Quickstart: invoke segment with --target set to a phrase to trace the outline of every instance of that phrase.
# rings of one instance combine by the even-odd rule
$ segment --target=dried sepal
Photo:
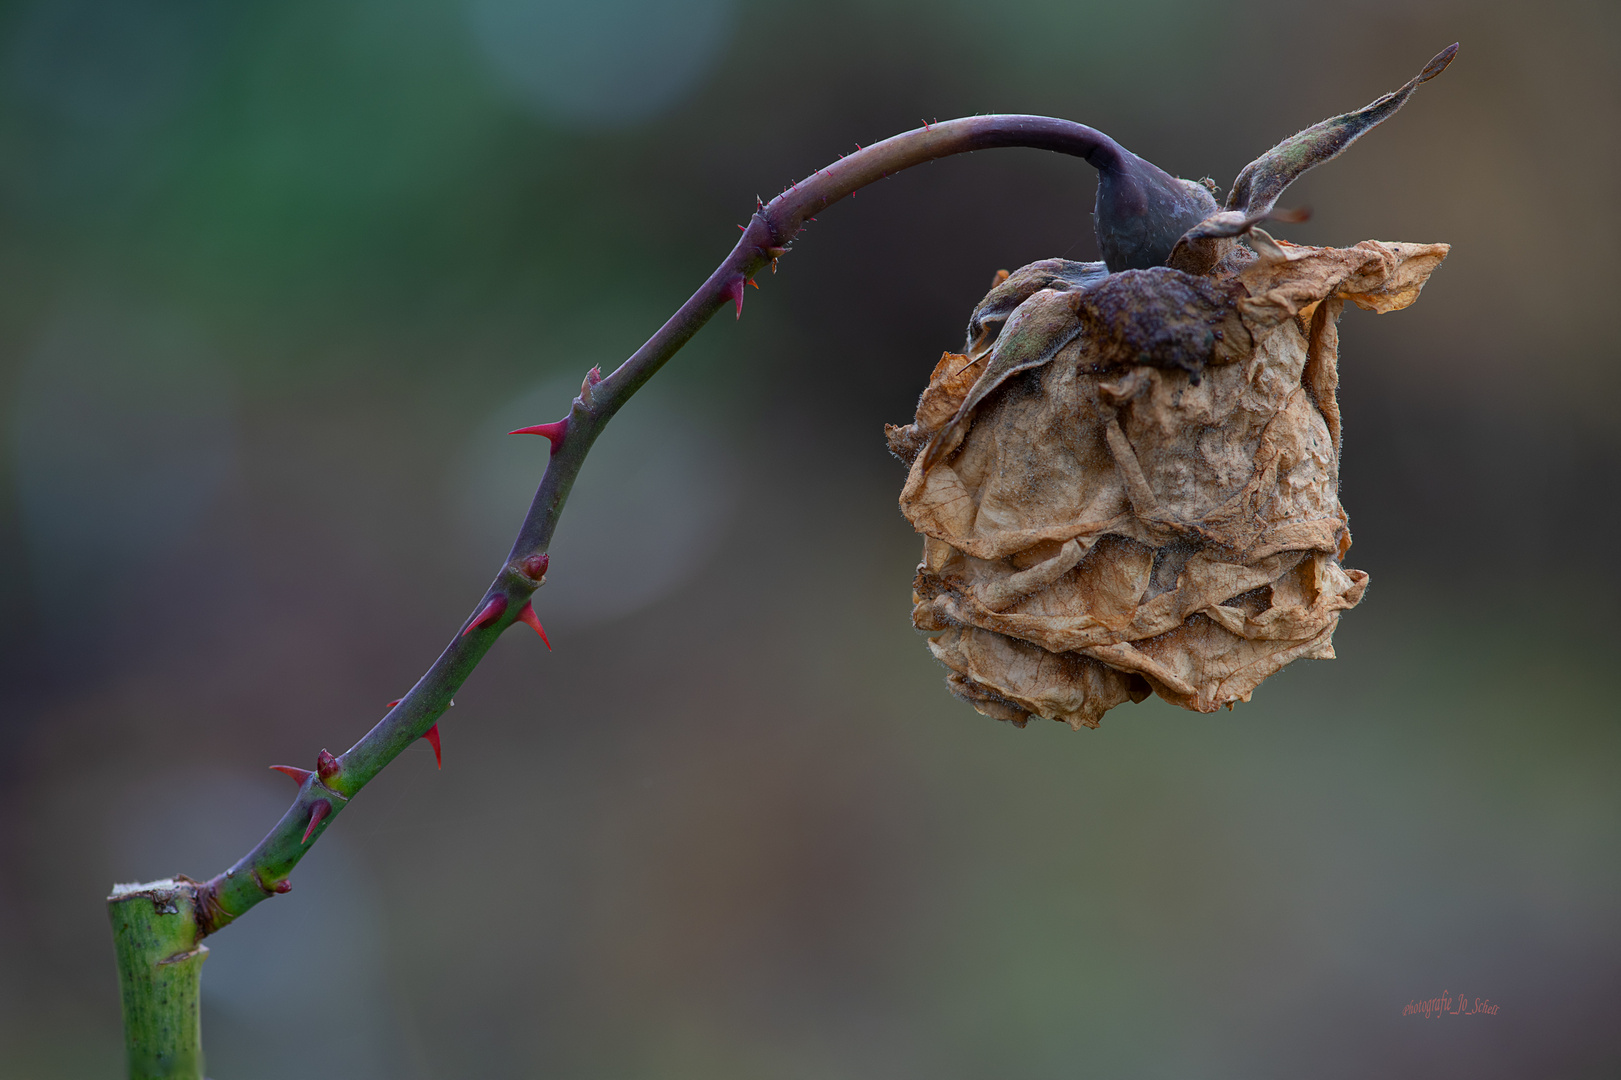
[[[1186,231],[1171,248],[1165,265],[1199,275],[1241,268],[1253,255],[1236,242],[1236,238],[1247,233],[1265,235],[1254,227],[1266,220],[1299,221],[1307,215],[1302,211],[1278,211],[1274,206],[1284,190],[1305,172],[1338,156],[1361,136],[1391,116],[1402,107],[1418,86],[1445,71],[1460,47],[1455,43],[1432,58],[1420,73],[1396,91],[1386,94],[1360,109],[1322,121],[1286,139],[1246,166],[1235,180],[1224,207]]]
[[[1010,314],[1037,292],[1046,289],[1065,291],[1086,288],[1102,281],[1110,273],[1103,262],[1077,262],[1061,259],[1049,259],[1030,264],[1014,274],[1004,271],[999,272],[989,293],[975,308],[970,318],[964,352],[976,360],[988,351]]]
[[[1226,201],[1225,210],[1242,212],[1246,216],[1263,215],[1272,208],[1284,189],[1306,171],[1335,157],[1363,135],[1398,111],[1419,85],[1439,75],[1451,62],[1460,47],[1455,43],[1431,59],[1422,71],[1396,91],[1382,96],[1363,108],[1322,121],[1281,142],[1241,170]]]
[[[1081,329],[1076,314],[1076,299],[1081,293],[1043,288],[1021,303],[1009,317],[991,349],[985,366],[949,423],[923,449],[925,465],[931,464],[942,454],[954,449],[975,407],[1014,374],[1047,364]]]

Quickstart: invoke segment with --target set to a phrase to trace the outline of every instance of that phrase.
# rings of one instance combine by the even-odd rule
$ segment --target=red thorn
[[[746,232],[746,227],[742,225],[738,225],[737,227],[742,231]]]
[[[506,596],[496,595],[489,600],[462,632],[464,637],[473,630],[493,622],[503,614],[507,605]]]
[[[603,377],[599,366],[594,366],[587,374],[586,380],[589,385],[596,385],[603,381]]]
[[[387,703],[384,708],[391,709],[397,706],[403,699],[396,699]]]
[[[324,782],[339,773],[340,765],[338,759],[327,750],[323,748],[318,755],[316,772]]]
[[[743,286],[744,280],[742,275],[738,275],[729,281],[725,287],[724,295],[734,300],[736,307],[736,318],[740,320],[743,303]]]
[[[567,432],[567,418],[556,422],[517,429],[508,434],[531,434],[544,436],[550,441],[553,454],[561,446]]]
[[[331,803],[324,799],[318,799],[312,805],[309,822],[302,839],[301,843],[307,843],[318,825],[331,811]]]
[[[756,289],[760,289],[757,283],[754,279],[750,278],[747,283]]]
[[[550,652],[552,648],[548,638],[538,617],[534,611],[531,603],[526,602],[519,616],[520,621],[533,628],[542,639]]]
[[[282,773],[293,779],[301,786],[312,775],[311,771],[290,766],[278,765],[271,765],[271,769]]]
[[[430,743],[435,754],[436,764],[442,770],[441,744],[440,739],[436,722],[420,737]]]
[[[272,891],[278,894],[285,894],[291,891],[292,886],[289,880],[284,879],[275,883],[272,887]]]

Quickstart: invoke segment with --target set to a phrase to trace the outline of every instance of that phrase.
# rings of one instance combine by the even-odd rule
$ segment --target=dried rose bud
[[[1361,600],[1368,575],[1340,565],[1351,539],[1338,497],[1340,419],[1337,401],[1337,323],[1346,300],[1379,313],[1407,307],[1448,251],[1447,245],[1364,242],[1348,249],[1300,247],[1275,240],[1260,229],[1287,183],[1393,113],[1418,85],[1447,66],[1455,45],[1398,92],[1294,136],[1244,169],[1227,204],[1161,247],[1168,264],[1129,269],[1048,259],[999,276],[970,319],[965,353],[943,355],[919,401],[914,424],[887,429],[891,450],[911,465],[900,508],[926,540],[915,583],[913,620],[949,671],[948,687],[987,715],[1022,725],[1034,714],[1094,728],[1108,708],[1153,694],[1203,713],[1247,699],[1262,680],[1296,658],[1330,658],[1338,615]]]

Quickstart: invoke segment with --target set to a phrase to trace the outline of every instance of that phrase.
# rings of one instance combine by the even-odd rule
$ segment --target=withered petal
[[[1332,658],[1332,635],[1342,612],[1360,602],[1368,577],[1340,565],[1350,541],[1345,512],[1338,499],[1340,420],[1337,402],[1337,321],[1346,301],[1380,312],[1409,305],[1448,251],[1446,245],[1363,243],[1345,249],[1264,243],[1239,273],[1199,277],[1168,268],[1120,272],[1080,289],[1036,288],[1014,309],[990,350],[977,359],[948,353],[937,364],[912,425],[891,429],[891,440],[934,438],[937,452],[912,458],[900,509],[926,539],[914,591],[914,624],[932,634],[929,649],[947,666],[949,689],[987,715],[1021,724],[1031,714],[1094,727],[1108,709],[1152,692],[1184,708],[1207,712],[1248,698],[1261,681],[1297,658]],[[1051,270],[1033,263],[997,287],[1036,281]]]

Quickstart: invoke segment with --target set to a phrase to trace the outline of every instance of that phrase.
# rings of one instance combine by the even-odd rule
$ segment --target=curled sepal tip
[[[1459,45],[1454,43],[1431,59],[1421,72],[1398,90],[1381,97],[1363,108],[1322,121],[1281,142],[1250,164],[1239,174],[1226,201],[1226,209],[1240,211],[1247,217],[1268,212],[1287,186],[1306,171],[1335,157],[1361,136],[1399,110],[1418,86],[1443,72],[1456,55]]]
[[[1310,219],[1310,210],[1306,208],[1284,210],[1274,209],[1251,214],[1231,210],[1219,211],[1188,231],[1178,242],[1167,261],[1169,267],[1198,275],[1209,273],[1232,245],[1232,238],[1262,231],[1255,227],[1266,221],[1300,223]]]
[[[545,631],[537,615],[534,611],[531,603],[526,602],[519,615],[520,620],[535,630],[550,652],[552,648]]]
[[[433,749],[436,761],[436,766],[442,769],[442,760],[440,736],[435,722],[421,737],[429,743]]]
[[[325,799],[316,799],[312,805],[308,824],[302,838],[301,843],[308,843],[317,826],[330,814],[332,808],[330,802]]]
[[[507,601],[504,596],[498,595],[490,598],[463,630],[461,636],[465,637],[474,630],[489,625],[499,619],[506,609]]]

